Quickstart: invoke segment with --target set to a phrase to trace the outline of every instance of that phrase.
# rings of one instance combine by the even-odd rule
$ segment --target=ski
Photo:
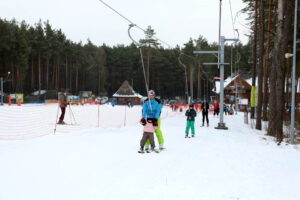
[[[148,153],[153,153],[151,152],[160,153],[161,151],[156,149],[154,150],[146,150],[145,152]],[[143,152],[143,153],[144,153],[144,152]]]
[[[57,123],[57,125],[61,125],[74,126],[79,126],[79,124],[70,124],[66,123],[60,124],[62,123]]]
[[[159,153],[163,150],[159,150],[155,149],[154,151],[155,153]]]

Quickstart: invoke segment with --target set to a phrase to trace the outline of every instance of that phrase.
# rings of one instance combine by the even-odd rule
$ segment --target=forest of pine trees
[[[20,22],[13,20],[9,21],[4,19],[0,19],[0,76],[7,78],[7,72],[11,72],[10,77],[11,81],[4,84],[4,90],[13,93],[23,93],[26,95],[39,90],[54,90],[59,91],[63,89],[67,89],[72,93],[77,95],[79,91],[86,90],[90,90],[96,95],[104,95],[111,96],[120,86],[124,80],[128,80],[135,90],[141,94],[145,94],[145,83],[143,75],[139,51],[137,47],[133,44],[127,46],[125,45],[108,46],[104,44],[97,46],[88,40],[86,44],[78,43],[72,41],[68,39],[62,30],[53,29],[49,21],[44,22],[40,21],[33,26],[28,24],[24,21]],[[163,47],[156,41],[150,38],[155,34],[153,29],[149,26],[147,30],[150,35],[146,34],[145,39],[139,41],[143,46],[144,63],[148,73],[147,78],[151,89],[155,89],[162,98],[172,98],[176,96],[184,97],[185,93],[185,85],[184,68],[179,64],[178,59],[181,51],[189,56],[182,56],[182,60],[188,68],[188,77],[189,85],[193,84],[194,98],[203,98],[203,92],[209,81],[209,87],[213,87],[210,81],[214,77],[219,75],[218,68],[205,67],[200,64],[203,62],[216,62],[216,58],[212,55],[198,56],[196,66],[193,59],[189,58],[193,56],[193,50],[217,50],[217,43],[209,44],[207,40],[200,35],[199,38],[194,39],[190,38],[183,47],[177,46],[173,49]],[[239,69],[239,73],[249,76],[249,72],[251,65],[249,63],[250,46],[239,43],[233,50],[233,59],[239,56],[241,58],[239,62],[234,64],[233,69]],[[229,63],[231,54],[231,46],[226,46],[225,51],[225,58]],[[225,71],[225,76],[230,76],[231,69],[228,66]],[[203,71],[209,76],[207,77],[199,74]],[[189,82],[192,74],[192,83]],[[190,73],[192,68],[195,73]]]

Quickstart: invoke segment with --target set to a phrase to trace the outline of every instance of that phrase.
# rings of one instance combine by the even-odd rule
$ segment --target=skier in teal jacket
[[[187,121],[185,135],[186,133],[185,137],[187,138],[189,133],[189,130],[191,127],[192,137],[196,136],[195,135],[195,130],[194,126],[195,118],[197,115],[196,110],[195,112],[193,104],[190,104],[189,107],[190,108],[186,111],[185,116],[187,117]]]
[[[153,118],[153,125],[156,126],[157,126],[157,129],[155,131],[158,141],[160,150],[164,149],[163,148],[164,143],[164,139],[162,135],[162,131],[160,129],[160,116],[162,105],[159,99],[155,98],[155,92],[152,90],[150,90],[148,96],[149,94],[150,99],[150,103],[149,104],[149,99],[146,99],[143,105],[142,119],[140,121],[144,126],[146,123],[146,118]],[[150,147],[149,146],[150,143],[148,139],[145,146],[146,149]]]

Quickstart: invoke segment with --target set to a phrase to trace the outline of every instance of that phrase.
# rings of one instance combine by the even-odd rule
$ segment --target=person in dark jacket
[[[62,92],[61,91],[59,102],[61,110],[61,116],[60,116],[58,124],[64,124],[66,123],[62,120],[64,120],[65,112],[66,108],[68,104],[67,102],[67,98],[66,95],[67,95],[66,91]]]
[[[201,107],[202,109],[202,126],[204,126],[204,123],[206,117],[207,126],[208,128],[209,124],[208,114],[209,110],[209,103],[204,100],[204,102],[203,102]]]
[[[187,117],[187,121],[185,135],[186,133],[185,137],[188,137],[189,131],[190,127],[191,128],[192,136],[193,138],[195,134],[194,121],[195,123],[195,118],[197,114],[195,110],[193,105],[191,104],[190,103],[189,108],[186,112],[185,115]]]

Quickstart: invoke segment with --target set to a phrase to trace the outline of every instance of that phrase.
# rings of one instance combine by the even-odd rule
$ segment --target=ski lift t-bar
[[[152,107],[149,94],[149,90],[146,78],[145,68],[144,66],[143,57],[142,53],[141,44],[135,41],[132,37],[130,33],[130,29],[135,26],[137,25],[133,24],[129,24],[128,33],[129,38],[133,41],[134,44],[138,47],[140,51],[141,59],[143,70],[144,77],[146,88],[148,98],[151,111],[151,113],[153,113],[152,111]]]

